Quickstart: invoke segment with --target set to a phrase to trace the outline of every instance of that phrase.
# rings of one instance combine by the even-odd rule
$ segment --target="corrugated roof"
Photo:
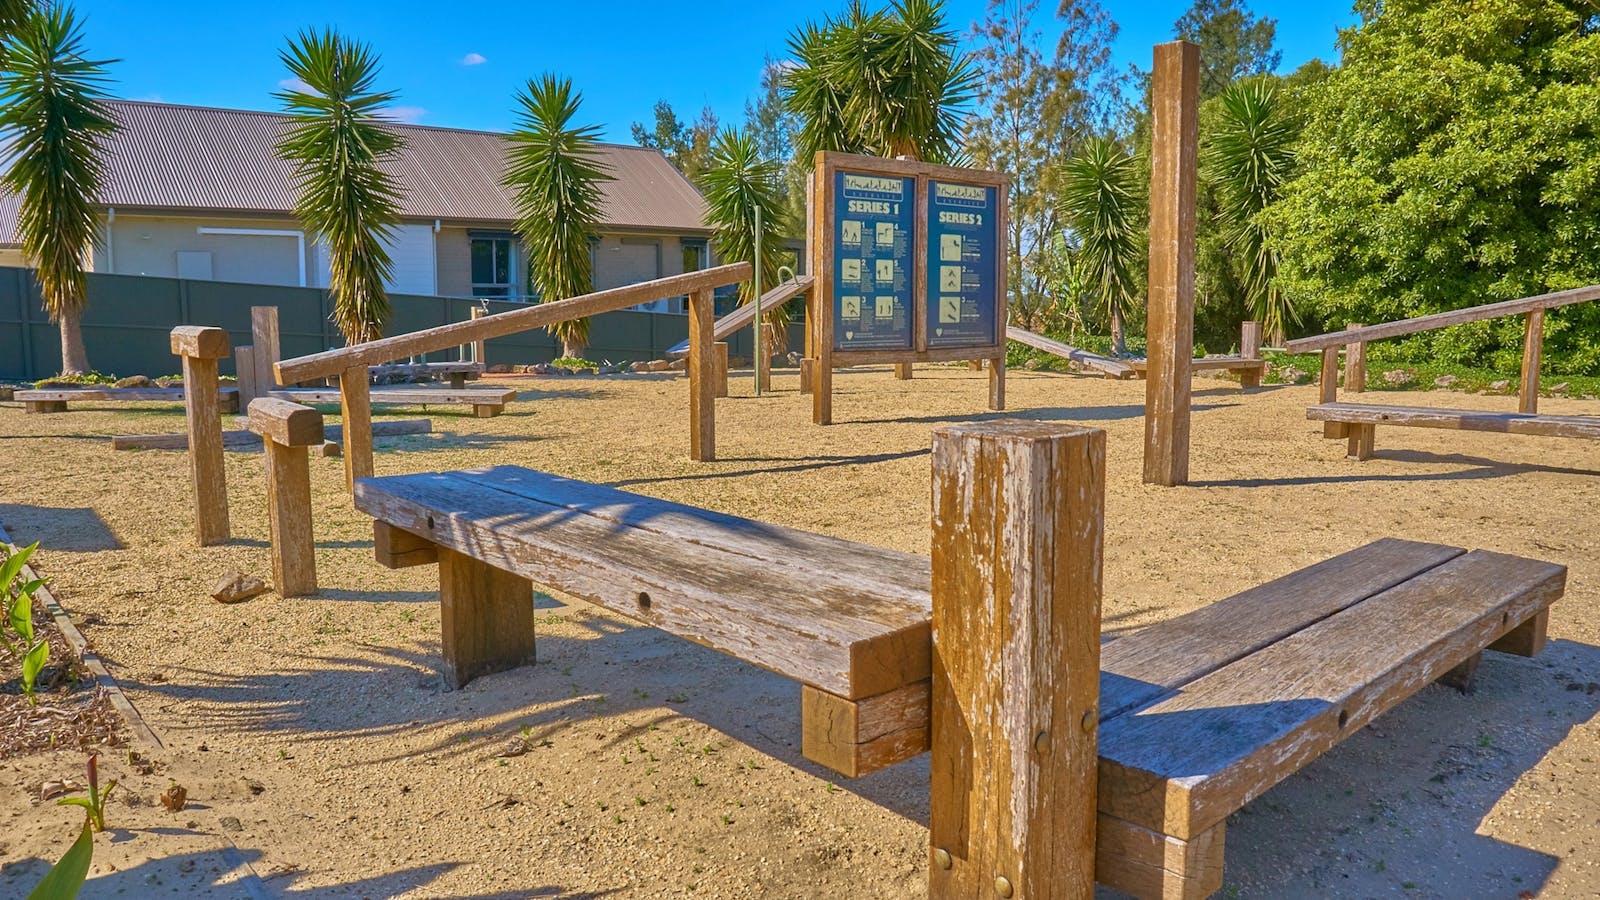
[[[288,122],[284,114],[118,100],[108,103],[122,127],[112,140],[103,203],[113,207],[206,211],[220,213],[291,214],[295,181],[289,164],[278,158],[273,148]],[[510,224],[515,215],[510,196],[500,183],[507,146],[502,134],[395,123],[392,127],[406,140],[403,152],[387,165],[403,196],[402,217]],[[603,186],[606,230],[649,229],[703,232],[704,199],[658,150],[603,143],[599,157],[615,179]],[[0,197],[0,244],[15,243],[16,197]]]

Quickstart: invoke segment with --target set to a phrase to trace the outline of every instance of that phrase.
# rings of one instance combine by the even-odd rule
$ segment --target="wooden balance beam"
[[[375,517],[376,556],[387,567],[440,564],[444,667],[452,685],[533,660],[532,584],[567,593],[801,682],[802,751],[807,758],[852,777],[933,751],[930,893],[936,897],[973,896],[972,884],[1037,877],[1057,886],[1098,881],[1139,897],[1203,897],[1221,887],[1225,817],[1422,687],[1470,667],[1484,648],[1531,655],[1541,648],[1548,608],[1564,591],[1565,567],[1518,557],[1403,541],[1382,540],[1103,646],[1099,631],[1104,435],[1097,431],[1036,423],[1001,422],[941,429],[935,436],[933,560],[673,503],[516,467],[363,479],[356,484],[355,506]],[[1035,826],[1010,820],[1019,811],[1056,824],[1049,852],[1071,854],[1059,835],[1098,834],[1082,864],[1037,863],[1048,875],[1025,875]],[[1019,836],[1017,847],[994,852],[992,834]],[[1056,896],[1036,881],[1030,896]],[[1041,806],[1009,805],[1024,796]]]
[[[185,394],[183,387],[163,388],[137,388],[85,387],[17,390],[12,399],[23,402],[26,413],[61,413],[67,411],[69,403],[91,402],[146,402],[183,403]],[[220,412],[234,413],[239,410],[239,392],[234,388],[218,388]]]
[[[188,450],[188,435],[181,433],[116,435],[111,438],[113,450]],[[372,423],[373,437],[388,437],[432,433],[432,422],[428,419],[390,420]],[[244,451],[260,449],[263,445],[259,433],[247,430],[226,430],[221,432],[223,449]],[[324,427],[326,441],[342,442],[342,427],[337,425]]]

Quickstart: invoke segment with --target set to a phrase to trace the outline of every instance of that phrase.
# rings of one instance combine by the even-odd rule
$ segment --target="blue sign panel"
[[[912,275],[915,223],[914,178],[837,172],[834,181],[833,288],[834,350],[907,350],[913,347]]]
[[[928,348],[992,347],[997,343],[998,291],[1001,260],[998,241],[998,191],[994,187],[929,180],[928,185],[928,213],[926,343]]]

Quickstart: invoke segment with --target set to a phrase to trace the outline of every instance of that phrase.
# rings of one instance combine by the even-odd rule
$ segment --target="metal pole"
[[[758,204],[755,208],[755,258],[753,268],[753,287],[755,310],[754,320],[755,396],[761,396],[762,375],[765,364],[764,329],[761,306],[762,288],[762,252],[763,224],[762,209]]]

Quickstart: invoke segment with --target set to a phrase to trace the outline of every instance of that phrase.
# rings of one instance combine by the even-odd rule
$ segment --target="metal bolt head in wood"
[[[996,894],[1002,898],[1011,898],[1013,895],[1013,888],[1011,882],[1004,875],[995,877],[994,885]]]
[[[952,868],[953,860],[949,851],[943,848],[936,848],[933,855],[935,864],[942,870],[948,870]]]

